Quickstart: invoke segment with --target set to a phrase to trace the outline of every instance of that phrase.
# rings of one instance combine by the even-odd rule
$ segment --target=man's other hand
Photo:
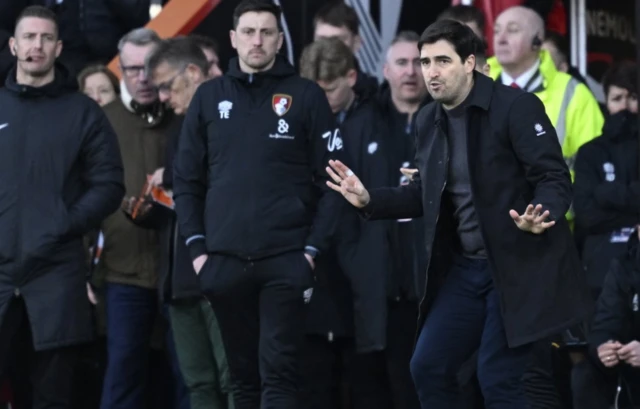
[[[535,207],[531,204],[526,207],[525,214],[519,215],[518,212],[512,209],[509,213],[516,225],[520,230],[536,234],[541,234],[549,228],[555,225],[555,221],[546,222],[545,220],[549,217],[549,210],[542,212],[542,205],[539,204]]]
[[[335,183],[328,181],[326,182],[329,187],[335,191],[341,193],[349,203],[358,208],[362,208],[368,204],[370,200],[369,194],[357,176],[345,165],[341,161],[335,160],[329,160],[329,166],[325,169]]]

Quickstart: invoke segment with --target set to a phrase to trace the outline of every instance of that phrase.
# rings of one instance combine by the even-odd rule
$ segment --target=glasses
[[[181,70],[171,78],[168,80],[158,84],[157,83],[155,87],[158,93],[170,93],[173,88],[174,82],[175,84],[176,79],[184,73],[184,69],[182,70]]]
[[[132,78],[138,77],[141,73],[145,71],[145,67],[143,66],[138,66],[134,65],[130,66],[126,66],[122,65],[121,70],[125,76]]]

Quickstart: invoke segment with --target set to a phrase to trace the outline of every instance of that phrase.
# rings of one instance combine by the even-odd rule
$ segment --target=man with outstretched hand
[[[451,20],[442,20],[433,24],[422,34],[419,44],[422,73],[431,95],[436,102],[421,109],[416,120],[416,162],[418,171],[407,186],[368,190],[343,162],[331,161],[326,169],[334,182],[326,182],[370,219],[393,219],[422,217],[425,227],[428,264],[426,295],[420,307],[420,333],[411,363],[412,376],[423,408],[457,408],[461,405],[456,376],[462,365],[474,352],[478,350],[478,378],[487,409],[527,408],[521,380],[529,362],[532,344],[581,321],[588,310],[589,295],[568,225],[564,217],[572,198],[570,177],[555,131],[540,101],[533,95],[500,84],[473,70],[481,43],[469,27]]]

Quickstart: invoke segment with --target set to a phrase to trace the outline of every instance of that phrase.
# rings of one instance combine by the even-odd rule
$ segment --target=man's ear
[[[59,57],[61,53],[63,48],[63,44],[62,40],[58,40],[56,44],[56,58],[58,58]]]
[[[358,74],[356,70],[354,69],[350,69],[347,74],[347,78],[349,86],[352,88],[354,87],[357,81]]]
[[[354,43],[352,53],[353,51],[354,57],[359,50],[362,44],[362,40],[360,36],[356,34],[354,38]]]
[[[9,45],[10,51],[13,56],[16,56],[16,42],[14,37],[12,35],[9,40]]]
[[[237,49],[236,40],[235,35],[236,37],[236,33],[235,30],[230,30],[229,34],[230,36],[230,40],[231,44],[234,49]]]

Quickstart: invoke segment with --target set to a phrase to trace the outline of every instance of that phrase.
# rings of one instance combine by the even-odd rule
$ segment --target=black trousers
[[[67,347],[35,352],[26,308],[23,299],[17,297],[11,301],[0,329],[0,377],[9,377],[14,392],[16,407],[30,409],[70,409],[72,402],[72,392],[73,378],[77,357],[77,347]]]
[[[329,340],[327,336],[313,335],[307,335],[301,354],[301,380],[300,409],[350,409],[354,407],[348,401],[351,394],[350,387],[353,383],[347,365],[354,350],[353,338],[337,338]]]
[[[418,307],[416,303],[403,300],[388,302],[387,330],[387,348],[383,351],[352,355],[352,359],[349,366],[353,381],[352,390],[353,409],[416,409],[420,407],[417,394],[410,371],[410,365],[416,334]]]
[[[218,320],[227,355],[236,409],[298,409],[300,372],[299,367],[299,354],[304,339],[305,323],[305,292],[313,286],[313,271],[301,250],[255,261],[249,261],[222,255],[210,255],[200,274],[201,285],[204,293],[211,303]]]
[[[410,364],[416,332],[417,304],[403,300],[389,302],[387,329],[387,348],[383,351],[364,353],[355,353],[353,340],[339,338],[330,342],[326,337],[314,336],[307,336],[302,361],[304,365],[303,376],[304,382],[301,409],[334,409],[348,407],[354,409],[420,409],[419,402],[410,371]],[[350,405],[344,405],[345,394]]]

